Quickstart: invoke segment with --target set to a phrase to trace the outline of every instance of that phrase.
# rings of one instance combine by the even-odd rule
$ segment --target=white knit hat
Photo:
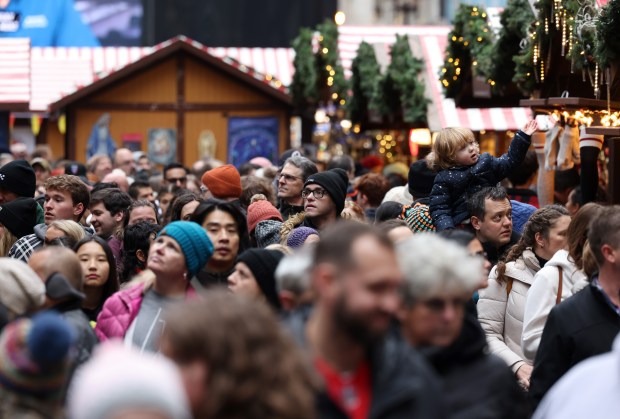
[[[0,258],[0,302],[7,307],[11,318],[39,310],[45,302],[45,284],[33,270],[25,263],[19,260],[10,258]]]
[[[92,358],[77,371],[70,386],[68,396],[68,418],[73,419],[102,419],[113,417],[114,413],[129,409],[145,408],[160,412],[171,419],[191,419],[188,401],[178,369],[171,361],[160,355],[141,353],[130,347],[126,347],[119,341],[102,343],[96,350]]]

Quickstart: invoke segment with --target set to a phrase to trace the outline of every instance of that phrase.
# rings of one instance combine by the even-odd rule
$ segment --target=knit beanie
[[[323,188],[331,198],[335,205],[338,218],[344,208],[344,207],[348,186],[348,174],[342,169],[336,168],[314,174],[309,177],[304,184],[304,188],[311,184],[317,184]]]
[[[18,239],[22,237],[33,233],[33,229],[37,222],[37,211],[38,205],[33,198],[22,198],[0,205],[0,223],[14,235]]]
[[[436,228],[430,215],[429,210],[429,206],[421,203],[417,203],[412,207],[408,210],[405,216],[405,220],[410,229],[415,233],[426,232],[435,232]]]
[[[259,287],[270,305],[279,311],[281,307],[276,287],[275,276],[275,272],[278,265],[284,256],[282,252],[273,250],[261,249],[249,249],[238,255],[237,262],[242,262],[246,264],[254,276]]]
[[[266,200],[265,196],[261,194],[258,194],[252,197],[252,201],[247,210],[248,232],[251,234],[255,229],[258,222],[266,220],[278,220],[282,222],[283,219],[280,213],[270,202]]]
[[[513,230],[521,234],[525,225],[529,219],[532,214],[536,211],[536,207],[532,205],[515,200],[511,200],[512,210],[512,216]]]
[[[392,201],[404,205],[411,205],[413,202],[413,198],[406,186],[395,186],[388,191],[385,195],[382,201],[382,204],[388,202]]]
[[[11,258],[0,258],[0,302],[7,308],[10,319],[39,310],[45,302],[46,287],[44,283],[34,271],[25,263],[19,260]]]
[[[36,186],[36,176],[33,169],[26,160],[14,160],[0,167],[0,187],[16,194],[21,197],[34,197]]]
[[[296,228],[292,230],[287,239],[287,246],[295,249],[301,247],[305,242],[308,237],[313,234],[320,235],[315,229],[305,226],[301,226]]]
[[[233,165],[222,165],[224,166],[212,169],[203,174],[201,181],[209,190],[214,197],[222,199],[225,198],[238,198],[242,195],[242,190],[240,174]]]
[[[173,238],[180,246],[185,257],[185,261],[188,271],[188,280],[197,274],[205,265],[213,253],[214,249],[213,244],[203,228],[198,224],[194,222],[184,221],[176,221],[167,225],[159,234],[159,236],[165,235]]]
[[[408,176],[408,188],[411,195],[416,199],[428,197],[430,194],[435,180],[436,172],[433,172],[428,166],[426,160],[422,159],[415,162],[410,165]]]
[[[69,323],[64,320],[61,315],[51,311],[46,311],[35,315],[32,319],[21,318],[7,325],[0,336],[0,385],[6,389],[15,393],[33,396],[46,399],[55,399],[60,397],[68,376],[69,369],[70,351],[75,341],[75,335]]]
[[[280,243],[281,238],[280,231],[283,223],[279,221],[275,220],[267,220],[258,222],[255,228],[255,237],[258,247],[263,248],[271,244]]]
[[[68,417],[72,419],[104,419],[115,417],[118,413],[138,408],[147,408],[164,417],[174,419],[191,419],[188,399],[185,393],[180,372],[174,363],[164,356],[142,352],[130,346],[126,347],[119,341],[106,341],[96,348],[91,358],[76,371],[69,388],[67,405]]]

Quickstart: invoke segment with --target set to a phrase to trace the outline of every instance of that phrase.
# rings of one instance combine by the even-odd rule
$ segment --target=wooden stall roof
[[[186,53],[209,65],[226,73],[246,84],[255,88],[287,106],[291,106],[291,97],[287,93],[286,87],[279,81],[268,77],[255,71],[251,68],[239,63],[235,60],[226,57],[220,58],[209,53],[208,48],[200,43],[183,36],[179,36],[154,47],[152,52],[136,61],[107,74],[101,75],[88,85],[80,87],[49,106],[50,111],[57,111],[106,87],[116,82],[129,77],[180,52]]]

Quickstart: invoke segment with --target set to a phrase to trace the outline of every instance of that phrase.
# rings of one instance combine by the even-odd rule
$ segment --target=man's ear
[[[83,215],[84,209],[84,204],[80,202],[73,207],[73,213],[75,217]]]
[[[481,228],[481,221],[478,217],[474,216],[471,216],[470,220],[472,227],[476,230],[480,230]]]
[[[603,244],[601,247],[601,252],[603,256],[609,263],[613,264],[617,261],[619,256],[616,252],[613,247],[607,244]]]
[[[294,309],[296,306],[296,299],[295,295],[291,292],[287,290],[281,290],[279,293],[279,299],[283,309],[286,311],[290,311]]]
[[[319,296],[327,296],[332,294],[335,282],[337,281],[335,268],[332,264],[328,263],[322,263],[314,267],[312,275],[312,283],[315,290]]]
[[[113,215],[113,217],[116,222],[117,223],[121,223],[123,220],[125,213],[124,211],[118,211],[117,213]]]

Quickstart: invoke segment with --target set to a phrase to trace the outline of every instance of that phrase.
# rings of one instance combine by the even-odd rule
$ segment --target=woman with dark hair
[[[528,390],[532,369],[532,365],[525,357],[521,349],[521,342],[526,295],[537,273],[557,251],[565,247],[567,231],[571,219],[567,209],[559,205],[549,205],[535,211],[525,225],[521,238],[492,270],[489,277],[489,286],[481,291],[478,306],[479,319],[487,337],[490,352],[502,358],[511,368],[523,389]]]
[[[177,197],[172,204],[170,211],[170,222],[177,221],[189,221],[194,211],[203,200],[197,194],[190,192],[184,194]]]
[[[213,243],[214,249],[213,255],[208,261],[205,268],[196,276],[203,286],[226,285],[228,276],[233,272],[237,256],[250,247],[246,217],[235,204],[215,199],[208,199],[197,207],[190,220],[201,225]]]
[[[124,231],[123,244],[123,263],[119,280],[123,283],[130,281],[133,277],[141,272],[145,269],[150,245],[162,227],[147,221],[142,221],[128,226]]]
[[[119,282],[116,267],[116,263],[111,249],[105,240],[96,235],[85,237],[75,245],[74,249],[80,261],[84,277],[83,282],[83,290],[85,297],[82,303],[82,310],[88,316],[90,321],[95,321],[107,298],[119,290]]]

